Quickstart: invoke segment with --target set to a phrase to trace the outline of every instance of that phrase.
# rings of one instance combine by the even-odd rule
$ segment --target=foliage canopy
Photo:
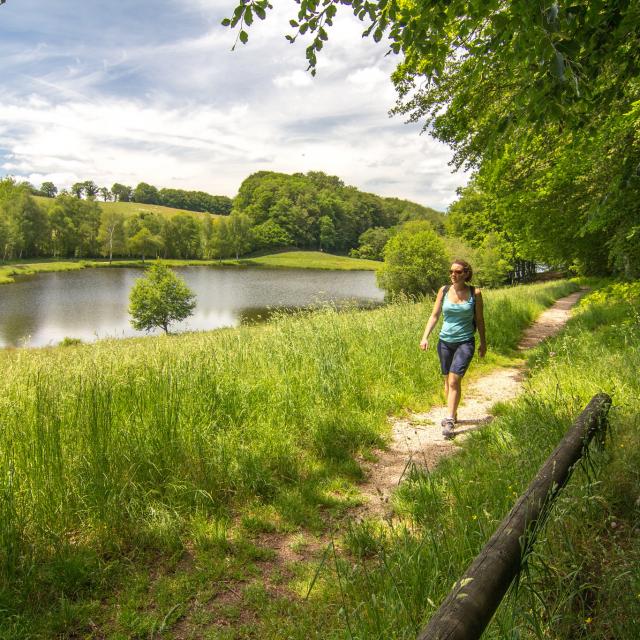
[[[311,35],[306,55],[312,73],[339,6],[348,7],[363,23],[365,33],[377,41],[386,38],[390,50],[401,57],[393,78],[399,97],[394,112],[422,123],[435,137],[452,147],[455,165],[475,170],[474,184],[486,198],[492,216],[487,233],[497,232],[509,243],[517,259],[562,264],[583,273],[618,272],[631,277],[640,275],[640,136],[640,3],[629,0],[544,0],[540,2],[492,0],[295,0],[297,11],[289,40]],[[224,24],[244,30],[256,16],[263,18],[271,5],[263,0],[238,2],[232,17]]]

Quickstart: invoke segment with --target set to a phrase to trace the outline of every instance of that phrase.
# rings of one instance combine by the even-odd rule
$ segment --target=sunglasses
[[[449,272],[450,274],[454,274],[459,275],[464,273],[464,270],[450,270]]]

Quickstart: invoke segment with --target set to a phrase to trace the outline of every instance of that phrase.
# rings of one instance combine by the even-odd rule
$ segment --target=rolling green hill
[[[97,199],[96,201],[103,210],[118,211],[127,216],[132,216],[142,212],[152,212],[170,218],[178,214],[187,214],[199,219],[202,219],[211,216],[220,218],[219,214],[212,214],[204,212],[196,212],[157,205],[132,202],[103,202]],[[52,206],[55,201],[54,199],[40,196],[33,196],[39,204],[48,208]]]

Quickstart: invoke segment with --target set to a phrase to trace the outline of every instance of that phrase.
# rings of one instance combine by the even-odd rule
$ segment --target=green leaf
[[[246,31],[242,30],[243,31],[240,31],[239,37],[240,41],[244,44],[246,44],[248,40],[248,34]]]

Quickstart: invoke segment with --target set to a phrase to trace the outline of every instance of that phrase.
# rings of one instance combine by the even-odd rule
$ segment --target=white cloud
[[[347,82],[349,82],[368,91],[370,91],[379,86],[390,82],[389,77],[390,74],[385,72],[377,66],[372,66],[356,70],[347,76]]]
[[[256,21],[251,30],[249,43],[230,51],[235,35],[218,24],[234,5],[227,0],[181,0],[175,4],[176,20],[190,11],[197,16],[197,27],[152,41],[117,38],[117,23],[104,25],[80,42],[50,41],[42,46],[8,49],[16,66],[5,84],[0,120],[0,167],[37,183],[51,179],[59,188],[89,178],[100,184],[149,182],[157,186],[196,189],[233,196],[244,178],[257,170],[294,171],[321,170],[341,177],[346,183],[383,195],[409,198],[442,209],[455,198],[455,188],[465,182],[465,175],[452,175],[447,164],[452,154],[442,145],[419,133],[419,127],[403,125],[401,118],[389,119],[388,112],[396,97],[389,77],[398,58],[385,57],[386,47],[360,37],[363,25],[342,6],[320,59],[316,78],[305,72],[304,41],[289,46],[284,37],[296,3],[280,3],[265,22]],[[111,29],[116,36],[100,38]],[[32,6],[45,0],[31,0]]]
[[[274,85],[280,88],[299,87],[309,87],[312,83],[312,79],[309,73],[299,70],[295,70],[289,74],[276,76],[273,81]]]

